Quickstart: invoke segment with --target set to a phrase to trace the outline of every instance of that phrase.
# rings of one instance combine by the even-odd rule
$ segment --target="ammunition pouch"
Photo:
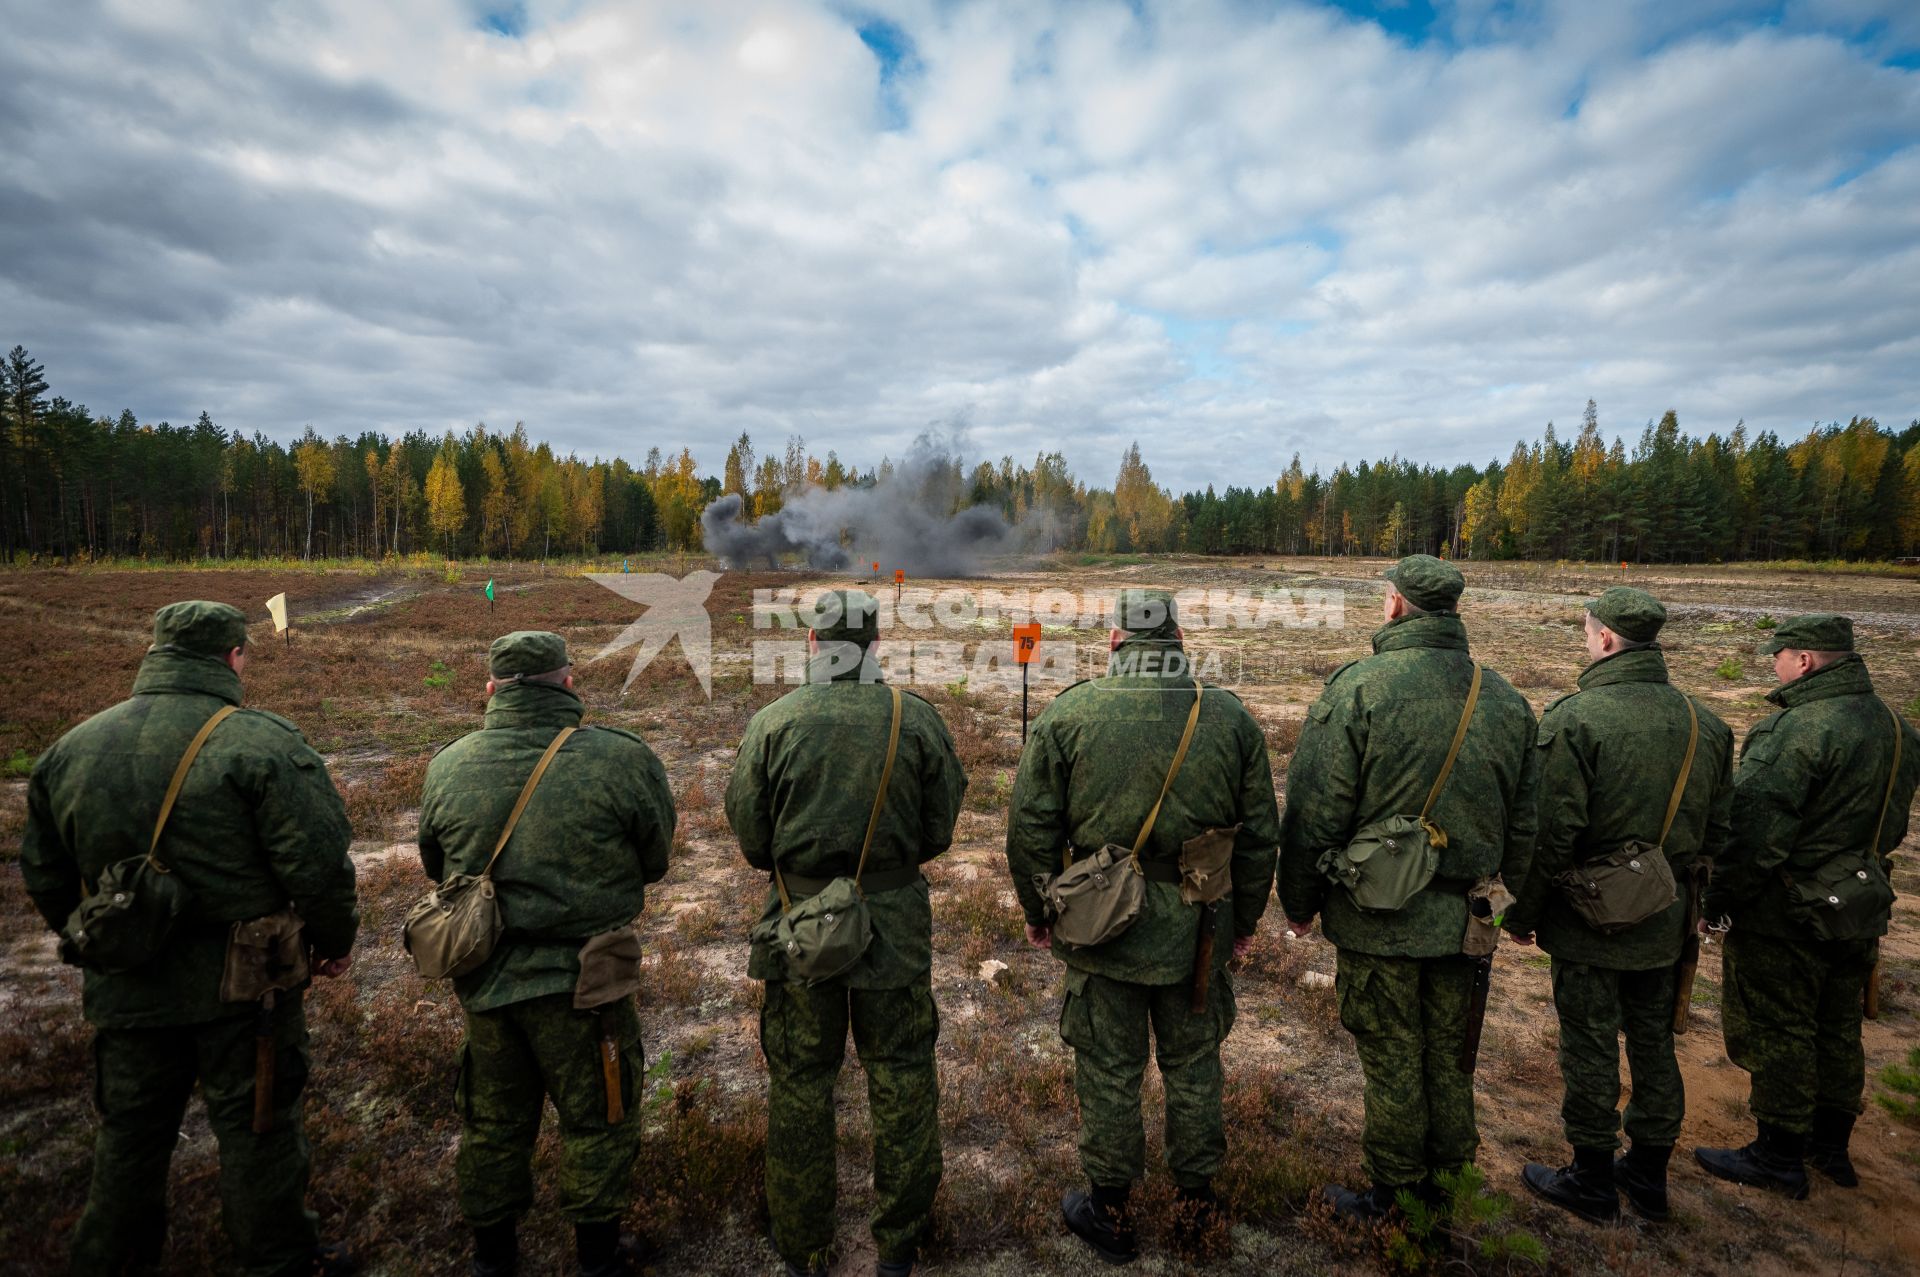
[[[1466,956],[1476,958],[1488,957],[1496,951],[1505,911],[1511,907],[1515,898],[1499,879],[1483,878],[1470,889],[1466,896],[1468,916],[1461,951]]]
[[[1637,840],[1629,842],[1617,850],[1559,874],[1554,880],[1569,905],[1588,926],[1606,936],[1624,931],[1665,911],[1679,898],[1674,876],[1662,847]]]
[[[1355,906],[1365,911],[1382,913],[1399,911],[1434,879],[1439,865],[1439,849],[1446,844],[1445,833],[1424,817],[1394,816],[1363,828],[1347,846],[1328,850],[1318,859],[1317,869],[1331,881],[1346,888]]]
[[[289,907],[258,918],[232,923],[219,994],[222,1002],[249,1003],[259,1002],[267,993],[298,988],[309,982],[310,970],[303,923],[295,911]]]
[[[1894,894],[1879,856],[1861,852],[1843,852],[1828,859],[1811,872],[1797,878],[1782,870],[1789,915],[1817,941],[1873,939],[1887,934]]]
[[[161,953],[180,915],[188,908],[192,893],[176,876],[145,854],[116,862],[105,870],[94,889],[71,913],[60,933],[59,952],[63,961],[98,973],[117,974],[145,965]]]
[[[1235,842],[1240,825],[1208,830],[1183,842],[1179,858],[1181,899],[1188,904],[1212,904],[1224,898],[1232,889],[1231,865]]]
[[[597,1009],[633,997],[641,987],[642,944],[637,928],[632,924],[590,937],[582,946],[578,954],[579,971],[571,1005],[577,1010]]]

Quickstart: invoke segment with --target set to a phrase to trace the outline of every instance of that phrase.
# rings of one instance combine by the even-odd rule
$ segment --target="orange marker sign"
[[[1037,622],[1013,625],[1014,652],[1017,663],[1023,666],[1030,664],[1034,659],[1041,636],[1041,624]]]
[[[906,576],[904,569],[895,569],[894,574],[894,583],[897,585],[903,584]]]

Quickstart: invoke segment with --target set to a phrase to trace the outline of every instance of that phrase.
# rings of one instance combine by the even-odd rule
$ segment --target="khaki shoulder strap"
[[[481,876],[488,877],[507,844],[531,797],[558,751],[567,739],[579,729],[570,726],[562,730],[554,739],[540,758],[520,793]]]
[[[1884,827],[1885,818],[1897,780],[1901,766],[1904,735],[1903,724],[1896,711],[1883,700],[1883,704],[1892,718],[1895,736],[1895,744],[1892,764],[1873,838],[1869,851],[1874,856],[1880,855],[1880,840]]]
[[[1426,821],[1450,776],[1465,737],[1476,706],[1482,682],[1483,669],[1479,662],[1475,662],[1468,696],[1442,768],[1431,788],[1419,816],[1419,820]]]
[[[891,698],[891,721],[888,746],[878,790],[872,806],[860,856],[854,876],[856,888],[864,896],[858,880],[864,871],[883,808],[897,754],[901,723],[902,695],[898,687],[889,687]],[[781,900],[783,912],[791,912],[791,900],[776,860],[773,871],[774,881]]]
[[[238,710],[237,706],[225,705],[211,716],[193,737],[173,773],[154,827],[148,855],[148,862],[157,872],[170,872],[166,865],[157,858],[157,849],[165,827],[193,763],[207,740],[218,725]]]
[[[1195,731],[1200,711],[1203,688],[1196,679],[1194,701],[1187,717],[1184,730],[1170,768],[1157,798],[1133,845],[1133,858],[1137,866],[1139,853],[1147,843],[1165,798],[1182,765]]]
[[[1663,846],[1674,822],[1688,783],[1696,752],[1698,733],[1697,713],[1690,696],[1681,693],[1689,714],[1690,724],[1689,740],[1679,775],[1671,794],[1659,836],[1656,840],[1656,845]]]

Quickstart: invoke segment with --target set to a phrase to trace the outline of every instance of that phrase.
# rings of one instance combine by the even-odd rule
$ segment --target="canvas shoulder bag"
[[[1698,741],[1697,713],[1690,697],[1681,694],[1689,714],[1690,736],[1680,772],[1672,791],[1656,843],[1632,840],[1613,851],[1561,873],[1555,880],[1568,903],[1587,925],[1607,936],[1626,930],[1668,909],[1678,898],[1677,884],[1663,848],[1688,784]]]
[[[1145,879],[1152,876],[1178,885],[1183,879],[1178,865],[1144,864],[1138,856],[1152,832],[1165,799],[1187,755],[1198,722],[1203,689],[1196,683],[1193,703],[1173,759],[1154,804],[1131,848],[1110,843],[1078,861],[1071,860],[1071,850],[1064,852],[1062,873],[1036,875],[1034,881],[1050,914],[1053,934],[1070,947],[1100,945],[1121,935],[1136,921],[1145,901]]]
[[[1468,695],[1442,768],[1431,787],[1418,816],[1395,815],[1363,827],[1345,847],[1331,849],[1321,855],[1317,868],[1333,882],[1345,888],[1354,904],[1364,911],[1382,913],[1399,911],[1432,880],[1437,870],[1440,850],[1447,846],[1447,834],[1430,819],[1431,812],[1448,782],[1473,716],[1482,684],[1483,668],[1475,661]]]
[[[1814,939],[1824,941],[1874,938],[1885,934],[1894,897],[1879,850],[1886,815],[1901,767],[1904,733],[1899,717],[1883,700],[1892,721],[1895,740],[1892,764],[1871,843],[1860,851],[1842,851],[1799,880],[1782,870],[1790,915],[1807,929]]]
[[[548,767],[566,740],[579,729],[569,726],[558,733],[542,755],[522,789],[486,865],[479,875],[453,874],[411,907],[403,926],[403,943],[422,978],[461,977],[483,965],[494,951],[505,925],[491,874]]]
[[[886,756],[854,875],[834,877],[796,903],[776,861],[772,876],[781,901],[781,915],[757,925],[751,938],[771,945],[783,958],[790,978],[811,985],[840,976],[858,962],[872,942],[872,922],[862,881],[883,889],[864,878],[865,868],[883,809],[897,753],[901,725],[902,697],[899,689],[891,686],[891,722]],[[906,881],[918,880],[916,865]]]
[[[102,973],[118,974],[146,964],[159,954],[192,894],[157,855],[161,838],[193,762],[218,725],[238,710],[227,704],[210,716],[190,742],[173,773],[153,829],[148,853],[111,864],[69,917],[60,934],[59,951],[65,962]]]

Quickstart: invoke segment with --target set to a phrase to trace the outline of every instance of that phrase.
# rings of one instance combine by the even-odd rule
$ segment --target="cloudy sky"
[[[1132,438],[1164,483],[1269,483],[1296,449],[1310,465],[1396,453],[1438,463],[1488,460],[1598,400],[1603,428],[1628,435],[1671,406],[1689,430],[1778,429],[1864,413],[1902,424],[1920,414],[1920,7],[1909,0],[1419,0],[1319,3],[882,0],[876,3],[379,0],[213,4],[198,0],[25,0],[0,48],[0,346],[28,345],[60,393],[95,410],[286,434],[526,423],[532,434],[588,455],[690,447],[709,471],[742,429],[765,450],[790,434],[869,463],[931,425],[960,430],[975,458],[1060,448],[1080,475],[1106,484]]]

